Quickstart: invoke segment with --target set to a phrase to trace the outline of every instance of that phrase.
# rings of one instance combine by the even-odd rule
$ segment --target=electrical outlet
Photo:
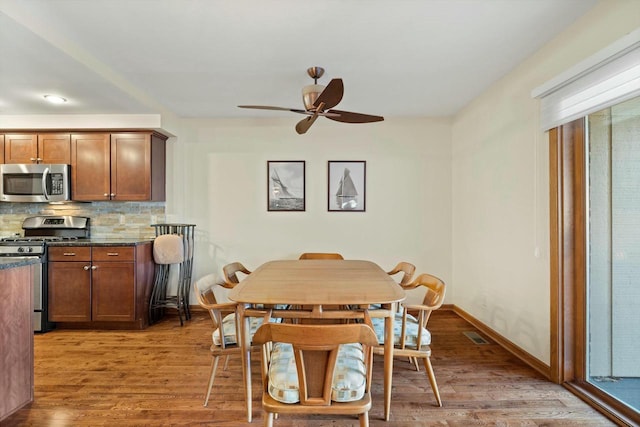
[[[120,225],[124,225],[125,223],[125,215],[121,215],[123,214],[119,215],[119,223]]]

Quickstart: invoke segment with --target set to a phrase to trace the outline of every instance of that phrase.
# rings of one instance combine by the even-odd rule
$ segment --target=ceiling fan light
[[[51,103],[56,104],[62,104],[67,102],[67,99],[64,98],[56,95],[44,95],[44,98]]]
[[[315,102],[318,97],[322,92],[325,88],[325,86],[316,84],[311,84],[313,85],[308,85],[303,87],[302,92],[303,102],[306,110],[312,109]]]

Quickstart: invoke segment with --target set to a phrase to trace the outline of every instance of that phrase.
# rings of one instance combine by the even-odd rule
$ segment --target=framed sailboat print
[[[366,161],[328,161],[328,211],[353,212],[364,212],[366,205]]]
[[[305,161],[267,161],[267,191],[268,211],[305,211]]]

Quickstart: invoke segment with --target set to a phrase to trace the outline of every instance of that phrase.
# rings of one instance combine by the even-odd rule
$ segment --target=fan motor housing
[[[306,110],[315,110],[314,104],[316,100],[325,88],[325,86],[316,84],[311,84],[313,85],[308,85],[303,87],[302,92],[303,102]]]

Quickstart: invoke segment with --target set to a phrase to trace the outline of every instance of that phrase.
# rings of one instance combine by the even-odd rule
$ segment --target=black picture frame
[[[340,160],[334,161],[328,161],[328,169],[327,208],[329,212],[366,212],[366,161]]]
[[[305,161],[299,160],[294,161],[284,160],[279,160],[275,161],[267,161],[267,211],[284,211],[289,212],[306,210],[305,183],[305,170],[306,166]]]

